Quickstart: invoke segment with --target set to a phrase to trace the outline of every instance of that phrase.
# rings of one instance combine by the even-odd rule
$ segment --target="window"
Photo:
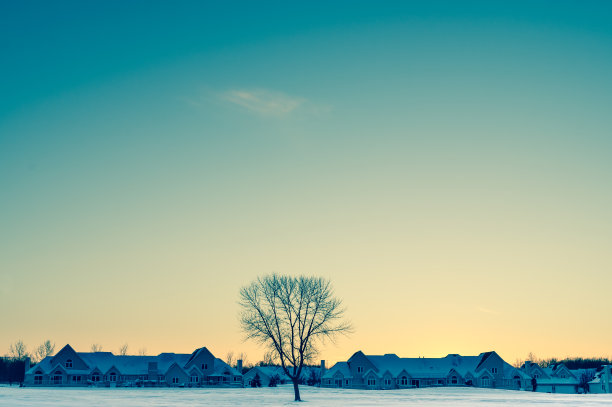
[[[201,368],[202,370],[206,370],[208,368],[207,364],[201,364]]]
[[[357,373],[363,373],[363,368],[362,366],[358,366],[357,369]]]
[[[402,376],[401,379],[401,385],[406,386],[408,385],[408,380],[406,376]]]
[[[42,372],[38,371],[35,373],[34,380],[34,384],[38,384],[38,385],[42,384]]]
[[[172,379],[172,383],[174,384],[178,384],[179,382],[179,378],[177,377],[173,377]]]
[[[566,375],[565,374],[561,374],[560,377],[562,378],[566,378]]]
[[[491,368],[491,371],[493,374],[497,374],[498,373],[498,369],[496,367],[492,367],[494,368]]]
[[[385,384],[386,386],[390,386],[391,384],[391,379],[386,378],[385,380]]]
[[[349,379],[345,379],[345,385],[347,385],[348,387],[349,383]]]
[[[67,359],[69,360],[66,360],[65,365],[66,368],[72,368],[73,366],[72,360],[71,359]]]
[[[79,375],[73,375],[72,378],[72,382],[75,383],[80,383],[81,381],[81,376]]]
[[[368,382],[368,386],[372,386],[376,385],[376,380],[373,378],[369,378],[367,382]]]
[[[419,387],[419,380],[416,379],[412,379],[411,381],[411,385],[415,387]]]
[[[482,380],[482,386],[485,387],[489,387],[490,383],[490,381],[489,377],[483,377]]]
[[[455,385],[458,384],[458,380],[456,376],[452,376],[451,379],[451,383]]]
[[[190,378],[190,382],[193,383],[198,383],[199,381],[199,377],[196,375],[192,375]]]
[[[92,382],[99,382],[100,380],[100,375],[96,373],[97,374],[93,374],[91,378]]]
[[[110,373],[109,377],[109,381],[112,382],[116,382],[117,380],[117,374],[115,372],[111,372],[113,373]]]
[[[56,371],[53,377],[53,383],[56,384],[62,384],[62,374],[60,371]]]
[[[444,380],[440,379],[438,379],[437,383],[438,385],[442,385],[444,384]]]

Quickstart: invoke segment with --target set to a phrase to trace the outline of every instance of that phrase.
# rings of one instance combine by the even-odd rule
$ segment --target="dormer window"
[[[491,368],[491,371],[493,374],[497,374],[498,373],[498,369],[496,367],[492,367],[494,368]]]
[[[67,359],[69,360],[66,360],[65,365],[66,368],[71,368],[73,367],[73,363],[71,359]]]

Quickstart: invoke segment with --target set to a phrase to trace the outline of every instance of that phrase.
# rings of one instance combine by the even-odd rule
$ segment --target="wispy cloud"
[[[288,115],[306,103],[306,99],[287,95],[283,93],[261,89],[253,90],[234,89],[221,93],[220,98],[225,101],[232,103],[255,113],[266,116],[284,116]]]

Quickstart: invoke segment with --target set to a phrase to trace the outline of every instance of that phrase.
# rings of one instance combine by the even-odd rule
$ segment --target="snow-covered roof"
[[[334,365],[334,366],[327,370],[325,372],[322,377],[323,378],[333,379],[336,374],[336,373],[340,373],[345,378],[350,378],[352,377],[348,362],[339,362]]]
[[[367,359],[374,364],[380,374],[384,374],[387,370],[393,377],[396,377],[405,370],[411,377],[418,378],[445,378],[454,370],[458,375],[463,376],[470,372],[474,377],[479,376],[476,371],[483,358],[483,354],[476,356],[463,356],[452,354],[442,358],[401,358],[394,354],[386,354],[384,355],[366,355]]]
[[[123,375],[148,375],[149,371],[149,363],[153,362],[157,363],[157,372],[162,375],[166,374],[169,368],[176,363],[180,368],[185,369],[188,362],[192,360],[195,353],[204,348],[200,348],[191,354],[163,353],[156,356],[151,356],[115,355],[110,352],[75,352],[90,369],[83,370],[67,369],[72,374],[89,374],[97,369],[104,375],[113,368]],[[47,374],[58,368],[66,369],[57,363],[53,363],[54,357],[48,356],[40,362],[29,369],[25,374],[33,374],[38,371]],[[228,365],[220,359],[216,358],[214,365],[214,374],[223,374],[240,375],[238,371]]]
[[[441,358],[400,358],[395,354],[373,355],[366,355],[361,352],[355,353],[348,362],[340,362],[324,373],[323,378],[332,379],[339,372],[345,377],[352,377],[350,363],[354,363],[355,357],[365,357],[372,365],[365,368],[364,376],[373,374],[381,378],[385,375],[396,377],[406,374],[412,378],[427,379],[444,379],[454,375],[464,378],[479,378],[485,376],[494,377],[493,373],[484,367],[487,359],[496,353],[492,351],[482,353],[476,356],[463,356],[456,354],[450,354]],[[505,377],[518,375],[522,379],[529,379],[528,375],[503,361],[503,373]]]
[[[219,358],[215,358],[214,369],[214,373],[218,375],[241,375],[241,372],[238,372],[238,370],[230,366],[225,362]]]

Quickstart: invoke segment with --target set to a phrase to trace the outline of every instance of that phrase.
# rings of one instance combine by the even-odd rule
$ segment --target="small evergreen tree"
[[[260,377],[258,373],[256,373],[256,374],[251,382],[251,387],[255,388],[256,387],[261,387],[261,381]]]
[[[277,385],[280,381],[280,377],[277,375],[273,375],[270,379],[268,386],[271,387],[276,387]]]
[[[317,375],[314,370],[311,370],[311,373],[308,379],[307,380],[307,385],[309,386],[313,386],[317,385],[320,381]]]

